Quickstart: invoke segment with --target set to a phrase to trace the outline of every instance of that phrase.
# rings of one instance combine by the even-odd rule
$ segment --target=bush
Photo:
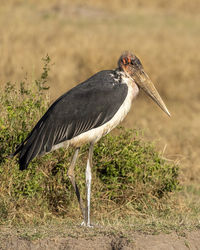
[[[9,220],[13,223],[21,221],[34,221],[40,219],[52,218],[54,216],[71,216],[77,213],[78,206],[75,195],[67,176],[67,167],[71,159],[73,150],[60,149],[32,161],[29,166],[29,169],[22,172],[18,170],[17,158],[9,160],[8,156],[14,149],[16,145],[22,142],[35,124],[45,111],[49,103],[46,86],[49,69],[50,58],[47,56],[44,60],[44,64],[43,71],[39,80],[34,81],[33,84],[29,84],[27,79],[20,84],[19,90],[12,83],[7,83],[5,88],[0,95],[0,107],[2,112],[0,122],[0,222],[4,223]],[[110,134],[103,138],[95,145],[93,161],[92,203],[93,211],[104,213],[115,207],[122,206],[126,209],[141,210],[145,213],[142,204],[157,203],[170,192],[174,191],[179,187],[178,182],[178,167],[174,164],[170,164],[160,156],[152,144],[143,142],[141,134],[137,131],[120,128],[118,131],[118,135]],[[85,180],[84,174],[88,147],[84,146],[81,152],[80,157],[77,163],[76,173],[82,196],[84,192]]]
[[[118,136],[109,135],[101,140],[101,142],[95,147],[95,162],[97,175],[104,184],[105,189],[110,190],[109,198],[113,200],[118,201],[121,203],[134,198],[143,195],[151,194],[156,197],[161,198],[166,194],[176,189],[178,185],[177,176],[178,178],[178,167],[175,165],[167,163],[154,148],[153,144],[148,143],[144,143],[140,137],[139,132],[134,130],[127,130],[120,127]],[[142,193],[138,193],[137,186],[140,186]],[[119,195],[119,191],[121,192],[121,196]]]

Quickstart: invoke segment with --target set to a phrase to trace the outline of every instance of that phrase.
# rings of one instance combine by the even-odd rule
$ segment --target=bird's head
[[[119,59],[118,64],[120,70],[125,72],[125,74],[129,77],[137,84],[139,88],[143,89],[147,95],[151,97],[160,107],[166,114],[170,116],[170,114],[167,108],[159,94],[154,85],[147,74],[146,74],[140,61],[136,56],[129,52],[124,52]]]

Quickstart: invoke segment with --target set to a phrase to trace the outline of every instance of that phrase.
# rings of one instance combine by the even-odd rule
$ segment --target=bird
[[[95,74],[85,81],[77,85],[61,96],[50,106],[46,112],[36,124],[25,140],[17,146],[12,156],[19,154],[19,170],[26,170],[31,160],[37,156],[41,156],[47,153],[62,147],[66,148],[71,147],[75,148],[73,157],[69,166],[67,174],[76,194],[79,204],[83,219],[82,225],[88,227],[92,227],[90,216],[91,184],[92,176],[92,157],[94,148],[94,144],[116,127],[127,115],[131,107],[133,99],[135,99],[141,89],[156,102],[161,109],[170,117],[170,113],[155,87],[153,83],[145,72],[141,62],[137,56],[129,51],[125,51],[119,58],[117,68],[112,70],[103,70]],[[85,173],[86,189],[86,198],[84,203],[79,191],[74,172],[75,167],[80,148],[83,144],[89,144],[89,149]]]

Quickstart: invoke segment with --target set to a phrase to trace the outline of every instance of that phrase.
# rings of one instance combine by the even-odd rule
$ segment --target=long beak
[[[143,70],[139,70],[136,72],[134,72],[134,75],[132,77],[139,86],[140,87],[145,91],[145,93],[149,95],[158,105],[168,116],[171,116],[170,113],[167,108],[159,94],[154,85],[147,74]]]

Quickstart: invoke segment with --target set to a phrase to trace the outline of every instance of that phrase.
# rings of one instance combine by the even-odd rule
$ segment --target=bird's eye
[[[140,60],[137,58],[136,57],[135,62],[136,64],[140,66],[141,64]]]

